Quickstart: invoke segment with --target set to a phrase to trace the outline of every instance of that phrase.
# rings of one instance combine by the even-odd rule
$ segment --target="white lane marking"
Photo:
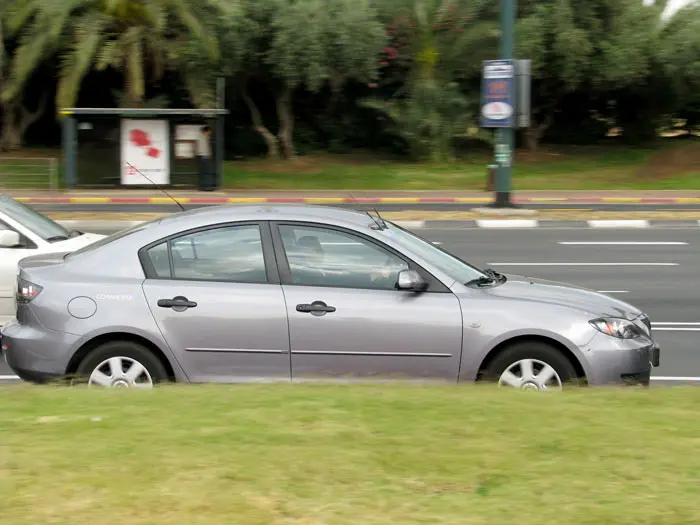
[[[533,228],[538,226],[538,220],[520,219],[489,219],[487,220],[477,220],[476,222],[479,227],[486,228]]]
[[[700,377],[686,376],[652,376],[650,380],[657,381],[681,381],[696,382],[700,382]]]
[[[644,241],[640,242],[632,241],[614,241],[612,242],[604,241],[559,241],[558,244],[563,245],[633,245],[688,245],[688,242],[672,241],[663,241],[659,242],[651,241]]]
[[[652,329],[656,332],[664,331],[683,332],[693,332],[700,331],[700,323],[696,322],[652,322]]]
[[[656,332],[663,331],[670,331],[687,332],[700,331],[700,328],[672,327],[658,327],[654,328],[655,333]]]
[[[518,262],[514,263],[506,262],[491,262],[487,265],[510,266],[678,266],[678,263],[652,263],[628,262],[593,263],[575,262],[558,262],[536,263],[524,262],[520,263]]]
[[[628,291],[622,290],[598,290],[598,293],[611,293],[618,294],[629,293]]]
[[[442,243],[438,241],[433,241],[432,244],[437,245],[441,245]]]
[[[649,220],[631,220],[588,220],[587,222],[590,227],[595,228],[649,228]]]
[[[652,322],[652,326],[664,325],[669,326],[700,326],[700,322]]]
[[[393,222],[399,226],[408,229],[421,229],[425,227],[425,221],[415,220],[406,220],[402,221],[398,220]]]

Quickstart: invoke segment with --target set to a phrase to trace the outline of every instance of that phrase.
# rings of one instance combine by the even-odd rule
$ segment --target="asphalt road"
[[[599,230],[595,229],[535,229],[522,230],[467,229],[463,230],[420,230],[420,234],[446,249],[479,266],[488,266],[502,272],[525,275],[572,283],[608,293],[638,306],[650,315],[662,350],[661,366],[654,370],[655,381],[661,384],[700,383],[700,266],[700,229]],[[0,376],[12,375],[3,363],[0,367]]]
[[[180,211],[176,204],[73,204],[47,203],[31,203],[32,207],[43,213],[51,212],[130,213],[168,213]],[[520,206],[530,209],[541,210],[566,210],[627,211],[700,211],[700,204],[637,204],[615,203],[544,203],[528,203]],[[464,211],[485,206],[484,204],[464,203],[404,204],[361,204],[333,204],[334,207],[362,210],[394,211],[413,210],[438,211]],[[184,204],[185,209],[191,209],[212,206],[207,204]]]

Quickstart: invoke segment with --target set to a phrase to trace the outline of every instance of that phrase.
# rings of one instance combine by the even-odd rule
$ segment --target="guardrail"
[[[43,189],[56,190],[58,187],[58,159],[55,157],[18,157],[0,156],[0,189],[16,189],[20,188],[33,189]]]

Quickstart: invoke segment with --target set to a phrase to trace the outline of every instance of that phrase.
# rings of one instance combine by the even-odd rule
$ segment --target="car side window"
[[[153,268],[156,277],[161,278],[171,278],[170,258],[169,257],[168,242],[166,241],[147,250],[147,256]]]
[[[308,286],[321,286],[389,290],[395,290],[399,272],[409,268],[407,262],[375,244],[359,236],[328,228],[308,226],[280,225],[279,229],[290,270],[292,284]]]
[[[150,248],[146,254],[158,278],[169,278],[181,280],[220,281],[246,283],[266,283],[268,279],[262,246],[260,228],[256,225],[243,225],[216,228],[185,235],[170,240]]]

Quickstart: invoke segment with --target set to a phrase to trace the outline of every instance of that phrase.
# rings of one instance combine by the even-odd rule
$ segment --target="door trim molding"
[[[298,350],[292,350],[291,354],[310,355],[324,355],[357,356],[382,357],[435,357],[446,358],[453,357],[453,354],[447,353],[425,353],[403,352],[374,352],[352,351],[330,351]]]
[[[186,351],[191,352],[200,352],[223,353],[240,353],[263,354],[284,354],[289,352],[285,350],[263,349],[241,349],[219,348],[209,348],[191,347],[186,349]]]

